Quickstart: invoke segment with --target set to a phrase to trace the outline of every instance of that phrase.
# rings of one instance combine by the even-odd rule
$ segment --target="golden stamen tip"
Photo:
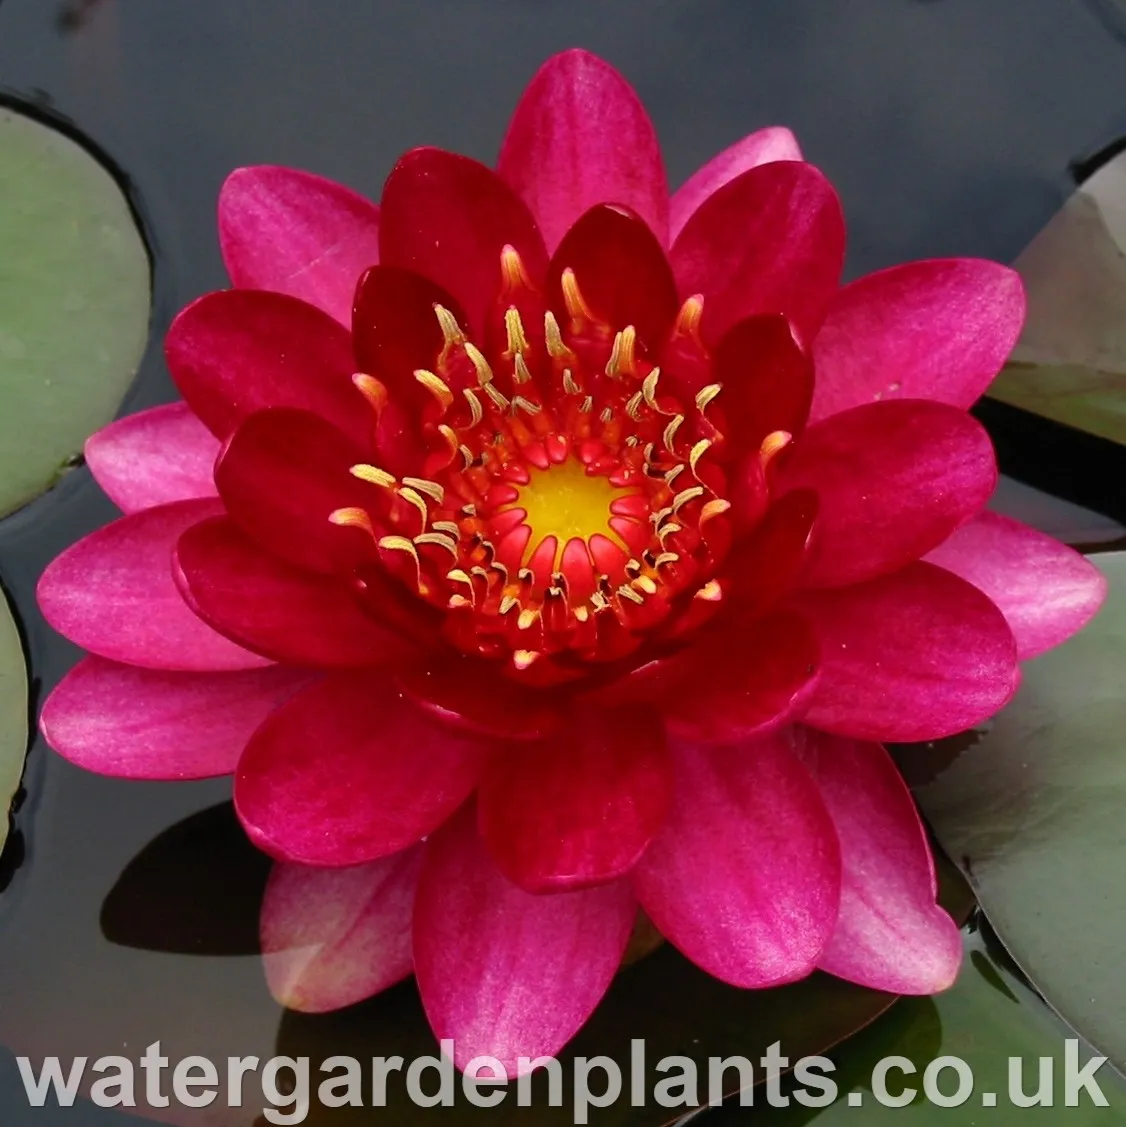
[[[414,371],[414,378],[436,397],[444,410],[448,410],[454,400],[453,393],[447,384],[439,376],[432,372],[424,369]]]
[[[722,587],[716,579],[711,579],[706,583],[696,592],[694,597],[703,601],[716,602],[722,600]]]
[[[367,532],[372,533],[373,529],[369,514],[363,509],[356,507],[348,507],[335,510],[329,514],[329,521],[335,525],[360,528]]]
[[[374,466],[366,464],[357,464],[349,467],[349,473],[357,478],[385,488],[393,487],[396,481],[395,477],[386,471]]]
[[[573,269],[569,267],[563,270],[561,278],[561,287],[563,291],[564,304],[570,317],[575,321],[592,320],[593,314],[582,295]]]
[[[465,337],[454,315],[442,305],[435,303],[433,307],[441,328],[447,346],[453,346],[465,342]]]
[[[793,436],[788,432],[780,430],[767,435],[760,447],[759,455],[764,468],[787,446],[791,443]]]
[[[501,250],[501,265],[504,281],[509,288],[520,288],[531,289],[531,283],[519,252],[512,245],[506,244]]]
[[[381,411],[387,402],[388,394],[385,385],[375,377],[362,372],[353,374],[352,379],[353,384],[377,411]]]
[[[494,378],[494,374],[484,354],[472,342],[466,341],[463,346],[466,354],[475,367],[479,385],[486,388]]]
[[[695,337],[699,335],[699,329],[703,311],[704,299],[703,294],[697,294],[689,297],[683,304],[677,315],[676,328],[682,333]]]

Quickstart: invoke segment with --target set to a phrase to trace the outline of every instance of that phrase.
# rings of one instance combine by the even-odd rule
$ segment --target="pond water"
[[[850,224],[850,275],[918,256],[965,254],[1011,260],[1059,206],[1074,183],[1071,170],[1126,134],[1126,5],[1117,0],[626,0],[561,4],[543,0],[210,0],[0,0],[0,92],[70,121],[121,171],[154,254],[155,292],[151,346],[124,409],[138,409],[172,397],[158,343],[173,313],[195,295],[225,285],[214,230],[215,197],[225,175],[236,166],[268,161],[316,170],[374,196],[401,150],[433,143],[491,161],[522,87],[546,55],[579,44],[610,58],[633,81],[656,121],[674,184],[728,143],[760,124],[787,123],[839,188]],[[235,828],[226,783],[126,784],[83,774],[35,743],[0,883],[0,1042],[23,1054],[137,1055],[161,1037],[170,1056],[248,1054],[348,1043],[347,1028],[283,1015],[265,992],[255,954],[255,916],[266,867]],[[77,653],[46,627],[34,604],[35,577],[59,550],[117,514],[80,468],[44,497],[0,524],[0,579],[12,598],[30,654],[35,708]],[[90,1106],[31,1115],[8,1057],[0,1068],[0,1120],[90,1127],[132,1121]],[[383,1051],[429,1050],[406,987],[392,1001]],[[1020,440],[1004,431],[1001,448],[1020,461]]]

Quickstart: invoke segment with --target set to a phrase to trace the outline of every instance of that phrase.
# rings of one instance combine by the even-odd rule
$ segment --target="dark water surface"
[[[232,167],[261,162],[292,164],[332,176],[374,196],[401,150],[426,142],[492,161],[515,99],[543,58],[566,46],[584,45],[608,57],[635,83],[656,121],[674,184],[722,147],[758,125],[788,123],[842,194],[850,226],[850,275],[912,257],[958,253],[1012,259],[1069,193],[1069,169],[1126,134],[1126,4],[1118,0],[356,0],[1,0],[0,91],[70,120],[124,172],[156,259],[153,343],[126,410],[171,398],[158,343],[174,311],[198,294],[225,284],[214,232],[215,194]],[[7,886],[0,899],[0,1042],[24,1054],[139,1054],[160,1037],[171,1056],[261,1053],[307,1043],[304,1020],[282,1015],[265,992],[254,951],[255,916],[265,868],[232,824],[226,783],[132,784],[86,776],[35,744],[14,835],[1,866]],[[37,703],[75,659],[77,651],[47,631],[33,603],[35,577],[59,550],[117,514],[80,469],[52,493],[0,525],[0,572],[28,640]],[[91,1126],[124,1121],[94,1108],[29,1112],[9,1060],[0,1064],[0,1122]],[[424,1031],[411,1027],[398,1051],[429,1051]]]

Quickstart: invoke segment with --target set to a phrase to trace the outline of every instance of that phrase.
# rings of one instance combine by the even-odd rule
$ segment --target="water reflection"
[[[155,951],[203,956],[241,956],[259,954],[258,913],[270,867],[270,861],[250,844],[229,801],[194,814],[161,833],[130,861],[104,900],[100,916],[102,933],[110,943]]]
[[[67,32],[77,31],[87,26],[98,9],[113,3],[113,0],[72,0],[59,9],[56,19],[57,25],[60,31]]]

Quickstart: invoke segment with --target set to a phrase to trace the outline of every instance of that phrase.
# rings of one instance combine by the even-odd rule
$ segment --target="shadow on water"
[[[819,0],[617,0],[610,4],[558,5],[536,0],[347,0],[324,6],[289,1],[208,0],[185,5],[136,0],[1,0],[0,87],[71,121],[125,173],[140,199],[155,258],[154,339],[125,409],[139,409],[172,396],[158,341],[177,307],[224,282],[214,231],[215,196],[225,175],[237,165],[271,161],[310,168],[375,196],[399,152],[419,143],[438,144],[491,160],[520,89],[546,55],[578,43],[606,55],[634,81],[658,123],[673,183],[753,126],[787,122],[840,189],[850,221],[850,274],[928,255],[969,254],[1011,259],[1061,203],[1076,167],[1126,133],[1126,80],[1118,0],[902,0],[830,6]],[[265,990],[256,951],[256,914],[266,868],[237,832],[226,783],[128,784],[86,776],[35,744],[22,803],[0,876],[0,1040],[22,1053],[96,1056],[173,1038],[175,1055],[309,1050],[326,1042],[360,1046],[370,1007],[317,1019],[282,1013]],[[45,627],[34,604],[34,579],[58,551],[116,514],[79,468],[48,495],[0,525],[0,575],[15,601],[39,689],[49,690],[78,655]],[[368,1006],[402,1017],[384,1051],[430,1048],[409,985]],[[634,980],[659,999],[662,952],[617,989],[626,1002]],[[26,1106],[12,1071],[0,1064],[0,1113]],[[96,1127],[119,1118],[89,1107],[65,1113],[65,1123]],[[675,1052],[677,1029],[657,1023],[653,1035]]]

